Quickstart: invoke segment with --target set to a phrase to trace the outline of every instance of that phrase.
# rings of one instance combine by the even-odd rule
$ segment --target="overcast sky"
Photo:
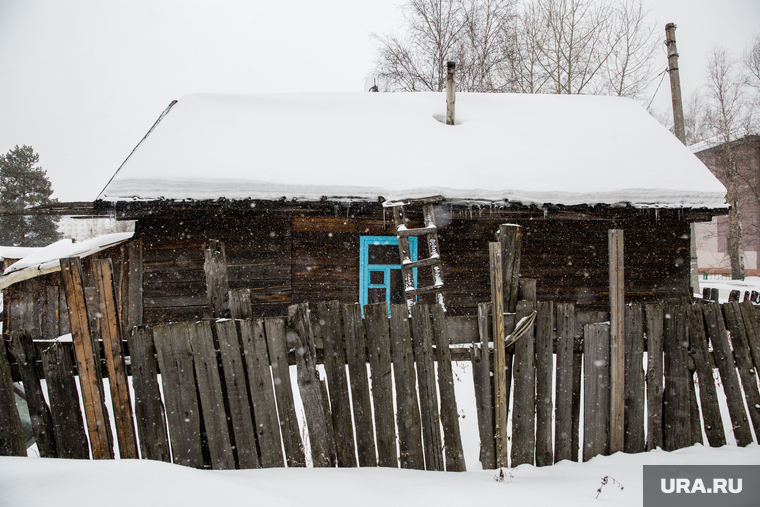
[[[59,201],[93,200],[171,100],[196,92],[248,93],[315,91],[362,91],[365,79],[372,69],[376,49],[370,34],[387,33],[402,26],[401,0],[271,0],[267,1],[69,0],[0,0],[0,154],[18,145],[29,144],[40,154],[40,165],[47,170]],[[663,32],[666,22],[675,22],[684,98],[704,82],[704,70],[710,49],[718,43],[740,55],[760,29],[760,0],[655,0],[650,16]],[[653,105],[659,110],[669,109],[669,84],[666,76]],[[667,64],[664,48],[656,64],[663,69]]]

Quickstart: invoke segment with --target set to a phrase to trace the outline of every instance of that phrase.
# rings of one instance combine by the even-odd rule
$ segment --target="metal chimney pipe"
[[[455,68],[456,64],[452,61],[448,61],[447,64],[446,93],[446,101],[447,105],[446,120],[447,125],[455,125]]]

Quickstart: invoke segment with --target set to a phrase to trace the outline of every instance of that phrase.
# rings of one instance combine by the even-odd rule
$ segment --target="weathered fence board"
[[[225,246],[223,242],[216,240],[209,240],[208,246],[204,251],[205,258],[204,267],[204,271],[206,276],[207,296],[208,311],[211,317],[218,318],[224,318],[229,316],[229,284],[227,270],[227,264],[225,252]]]
[[[624,291],[624,231],[620,229],[609,229],[608,235],[610,314],[611,333],[610,356],[611,394],[610,405],[610,433],[609,442],[610,452],[613,453],[624,450],[625,423],[624,418],[625,399],[624,318]]]
[[[498,242],[491,242],[489,246],[490,278],[491,284],[492,312],[494,377],[493,381],[494,393],[494,429],[497,467],[508,466],[508,448],[507,417],[509,402],[509,388],[508,383],[511,379],[511,358],[507,358],[504,344],[505,334],[504,318],[505,306],[505,299],[503,274],[503,259],[502,245]]]
[[[553,464],[553,424],[552,426],[554,359],[553,349],[554,337],[554,304],[550,302],[539,302],[537,308],[535,356],[536,366],[536,466],[547,466]]]
[[[555,463],[567,459],[572,459],[572,392],[573,382],[572,375],[573,369],[574,305],[570,303],[561,303],[556,305],[556,322],[557,330],[556,353],[556,384],[555,407],[555,448],[554,457]]]
[[[647,403],[647,451],[663,447],[663,430],[662,419],[664,386],[663,351],[663,309],[661,305],[649,304],[645,308],[646,321],[647,351],[646,395]]]
[[[665,382],[663,394],[663,447],[666,451],[670,451],[686,447],[691,445],[691,414],[689,396],[689,384],[693,384],[693,379],[689,376],[688,363],[688,344],[687,333],[688,321],[685,307],[674,305],[668,305],[664,308],[663,335],[664,370]]]
[[[730,335],[733,352],[744,393],[747,407],[756,436],[760,434],[760,392],[758,392],[757,376],[753,365],[745,327],[743,323],[739,303],[734,303],[723,304],[723,312]]]
[[[514,396],[512,418],[511,468],[522,464],[533,464],[535,448],[535,367],[534,334],[532,328],[516,341],[514,347],[514,361],[513,372]],[[516,315],[515,320],[519,322],[523,318],[528,316],[533,310],[533,306],[530,302],[523,300],[517,303]]]
[[[489,322],[490,303],[478,303],[478,336],[473,338],[473,342],[470,351],[470,360],[472,365],[475,396],[480,442],[479,460],[483,469],[496,469],[495,442],[494,435],[493,386],[491,352],[489,346],[491,326]]]
[[[582,350],[583,346],[582,338],[578,336],[574,336],[573,343],[573,359],[572,382],[572,401],[571,448],[571,461],[579,461],[580,433],[581,392],[581,385],[583,354]]]
[[[26,456],[26,448],[19,414],[17,410],[10,365],[7,359],[4,340],[0,337],[0,456]]]
[[[610,347],[609,324],[605,323],[585,325],[584,333],[584,430],[583,461],[587,461],[597,455],[606,455],[608,450],[609,423],[610,383],[609,349]]]
[[[747,334],[748,343],[751,350],[756,373],[760,371],[760,325],[754,305],[749,302],[743,302],[739,305],[742,318]]]
[[[624,453],[636,453],[645,451],[644,415],[645,401],[645,392],[643,364],[644,337],[642,308],[640,304],[632,303],[625,306],[625,399],[624,422],[625,433],[624,444]]]
[[[61,312],[59,288],[56,284],[50,286],[46,286],[46,305],[47,327],[46,325],[44,336],[49,339],[57,337],[61,335],[61,314],[66,312]]]
[[[237,289],[233,290],[230,290],[228,294],[230,313],[231,318],[236,319],[249,319],[253,318],[251,300],[250,289]]]

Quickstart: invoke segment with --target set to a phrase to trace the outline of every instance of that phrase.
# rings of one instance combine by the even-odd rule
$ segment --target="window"
[[[367,304],[386,302],[386,304],[401,304],[405,303],[404,292],[404,284],[402,278],[397,236],[362,236],[360,244],[360,296],[359,300],[362,307]],[[417,261],[417,237],[409,237],[411,261]],[[413,270],[415,288],[417,285],[417,269]]]

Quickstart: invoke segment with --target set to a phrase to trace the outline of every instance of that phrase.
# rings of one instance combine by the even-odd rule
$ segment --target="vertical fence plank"
[[[46,303],[47,325],[43,336],[48,339],[53,339],[60,336],[60,296],[58,286],[53,285],[51,286],[46,286]]]
[[[756,373],[760,371],[760,323],[758,320],[754,305],[750,302],[742,302],[739,306],[747,335],[748,343],[751,351]]]
[[[173,463],[198,468],[204,467],[201,445],[199,405],[196,391],[192,353],[190,349],[188,329],[190,324],[184,323],[157,325],[153,329],[154,341],[161,375],[172,454]]]
[[[250,289],[236,289],[234,290],[230,290],[228,294],[231,318],[236,319],[250,319],[253,317],[251,304]]]
[[[283,458],[280,427],[277,414],[272,376],[264,329],[264,324],[262,320],[241,320],[239,324],[239,329],[250,387],[250,399],[254,414],[255,429],[260,451],[262,466],[266,468],[273,467],[283,467],[285,463]]]
[[[749,413],[756,436],[760,435],[760,392],[758,392],[757,377],[752,362],[750,349],[747,338],[747,333],[743,323],[739,303],[727,303],[721,306],[730,335],[734,358],[735,358]]]
[[[644,338],[643,333],[643,318],[641,305],[637,303],[630,303],[625,306],[625,356],[624,360],[625,374],[625,399],[624,422],[625,433],[624,444],[624,452],[629,453],[645,452],[644,414],[645,394],[643,363]]]
[[[89,449],[79,402],[79,396],[74,378],[73,365],[70,355],[59,342],[55,342],[41,352],[43,369],[45,377],[57,446],[58,457],[68,459],[89,459]]]
[[[518,302],[519,276],[521,261],[522,227],[514,224],[501,224],[499,227],[498,239],[501,246],[502,258],[502,283],[504,294],[504,310],[510,313],[514,313]]]
[[[571,437],[571,461],[578,461],[580,449],[580,434],[581,430],[580,425],[581,401],[582,395],[581,388],[583,345],[582,337],[574,336],[573,341],[573,359],[572,382],[572,414]]]
[[[422,425],[426,470],[444,471],[444,466],[440,429],[435,369],[432,347],[432,333],[429,310],[429,306],[417,304],[412,307],[412,336],[420,397]]]
[[[140,443],[141,458],[169,462],[170,456],[164,407],[158,385],[156,361],[154,354],[154,346],[152,329],[144,327],[135,327],[127,335],[132,373],[132,382],[135,395],[135,415]]]
[[[665,383],[663,395],[663,448],[667,451],[676,450],[691,445],[691,413],[688,395],[689,387],[693,382],[688,370],[688,341],[687,337],[688,319],[686,308],[675,305],[667,305],[664,310],[663,333],[664,371]]]
[[[324,351],[324,363],[330,396],[337,457],[339,467],[353,467],[357,466],[351,410],[346,371],[346,364],[340,313],[339,301],[331,301],[327,303],[319,303],[318,307]]]
[[[4,340],[0,337],[0,456],[26,456],[26,447],[23,434],[20,417],[17,409],[10,365],[7,358]]]
[[[663,365],[663,310],[661,305],[655,304],[648,304],[645,308],[646,321],[647,351],[646,393],[647,405],[647,451],[663,447],[663,435],[662,418],[664,385],[663,378],[664,374]]]
[[[232,320],[222,320],[215,323],[216,332],[219,344],[226,389],[226,395],[230,410],[230,414],[238,463],[241,469],[260,468],[259,458],[258,458],[252,414],[246,382],[245,369],[240,347],[236,323]]]
[[[611,330],[610,363],[611,386],[610,419],[610,452],[612,453],[624,450],[624,408],[625,404],[624,323],[624,234],[622,229],[610,229],[608,233],[609,257],[610,313]]]
[[[103,388],[99,366],[99,356],[95,356],[86,307],[85,295],[82,277],[81,262],[79,257],[60,259],[61,271],[61,276],[66,296],[79,378],[92,451],[92,458],[97,459],[108,459],[113,458],[113,451],[110,432],[110,425],[104,402]]]
[[[555,463],[567,459],[572,459],[572,396],[573,348],[575,321],[574,305],[570,303],[561,303],[556,305],[557,342],[556,347],[556,384],[555,407],[555,450],[554,457]]]
[[[490,303],[478,303],[478,336],[473,337],[473,343],[469,353],[473,369],[473,375],[480,442],[480,448],[479,459],[483,469],[496,469],[495,442],[494,437],[493,382],[491,374],[491,351],[489,346],[491,326],[489,324]]]
[[[417,392],[413,351],[408,318],[408,309],[406,305],[394,304],[391,308],[391,318],[390,327],[392,346],[392,356],[396,393],[400,462],[401,468],[425,470],[422,440],[421,423]]]
[[[393,398],[388,308],[385,303],[364,305],[365,322],[371,375],[372,393],[377,443],[378,465],[384,467],[398,467],[396,448],[396,435],[394,419]]]
[[[367,369],[367,364],[364,332],[360,304],[347,304],[342,306],[347,359],[350,378],[359,466],[377,466],[376,454]]]
[[[216,318],[222,318],[229,317],[229,286],[227,270],[227,264],[225,252],[225,246],[223,242],[211,239],[204,251],[205,259],[204,266],[204,270],[206,278],[208,310],[210,316]]]
[[[597,455],[606,455],[608,450],[610,387],[609,358],[610,337],[609,332],[609,323],[589,324],[584,327],[584,434],[583,461],[587,461]]]
[[[294,401],[291,386],[288,357],[288,345],[286,341],[285,320],[281,318],[266,318],[264,322],[267,344],[269,355],[282,436],[285,452],[288,467],[306,467],[305,455],[295,411]]]
[[[127,310],[127,315],[125,321],[129,329],[143,324],[143,248],[142,239],[133,239],[127,243],[128,268],[126,294],[127,294],[127,300],[124,306]]]
[[[696,396],[696,392],[695,383],[696,383],[695,372],[692,368],[693,361],[689,363],[688,377],[689,399],[691,439],[688,444],[691,445],[698,443],[703,445],[702,430],[702,424],[700,418],[700,411]]]
[[[535,367],[534,334],[532,328],[515,342],[513,374],[514,378],[514,396],[512,418],[512,433],[511,464],[512,468],[525,463],[533,465],[534,461],[535,439]],[[519,322],[522,318],[528,316],[533,310],[533,306],[530,302],[522,300],[517,303],[515,321]]]
[[[553,464],[553,424],[552,426],[554,359],[553,349],[554,337],[554,302],[539,302],[537,308],[535,356],[536,360],[536,466],[547,466]]]
[[[450,344],[444,310],[440,305],[432,305],[431,310],[433,336],[436,349],[436,359],[438,363],[438,383],[440,395],[441,417],[443,432],[445,455],[446,471],[466,471],[466,467],[460,433],[459,416],[455,394],[454,381],[451,361]]]
[[[510,380],[507,363],[504,343],[505,335],[504,317],[505,307],[505,300],[502,268],[503,259],[502,244],[493,241],[489,246],[491,296],[493,308],[492,317],[494,352],[494,426],[497,467],[508,466],[507,418],[509,399],[509,389],[507,385]]]

